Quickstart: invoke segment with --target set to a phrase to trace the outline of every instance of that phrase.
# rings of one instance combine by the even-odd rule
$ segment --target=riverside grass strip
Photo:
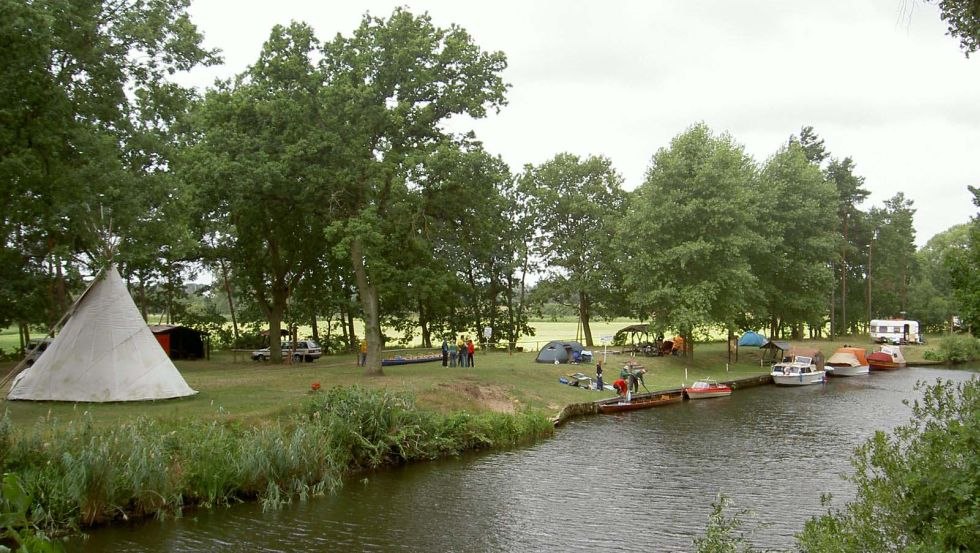
[[[549,420],[539,412],[442,414],[418,409],[411,395],[349,386],[311,395],[299,410],[270,424],[257,426],[211,421],[166,421],[142,417],[112,427],[96,426],[88,415],[64,422],[53,420],[39,422],[32,430],[13,434],[8,416],[0,420],[0,472],[16,474],[32,501],[30,522],[45,533],[60,534],[118,519],[176,516],[189,506],[207,507],[257,499],[268,509],[293,501],[327,493],[341,485],[344,477],[353,472],[459,454],[469,450],[509,447],[553,433]]]

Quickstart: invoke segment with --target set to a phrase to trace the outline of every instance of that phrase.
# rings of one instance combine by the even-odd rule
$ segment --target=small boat
[[[869,365],[865,350],[862,348],[845,346],[838,349],[826,361],[827,370],[833,376],[855,376],[869,374]]]
[[[886,345],[882,345],[879,350],[869,355],[868,360],[871,370],[891,370],[906,366],[906,362],[899,346]]]
[[[726,385],[719,383],[712,379],[703,379],[695,382],[692,386],[684,388],[684,393],[688,399],[697,399],[730,396],[732,392],[732,388]]]
[[[411,357],[398,356],[391,358],[383,359],[381,362],[382,366],[391,366],[411,364],[430,362],[442,360],[442,355],[441,354],[411,356]]]
[[[773,364],[771,374],[774,384],[786,386],[798,386],[822,383],[825,382],[826,371],[817,368],[812,358],[808,356],[797,355],[788,357],[784,361]]]
[[[613,398],[597,402],[598,412],[606,414],[643,409],[675,403],[682,402],[684,397],[682,389],[640,394],[635,395],[628,401],[622,397]]]

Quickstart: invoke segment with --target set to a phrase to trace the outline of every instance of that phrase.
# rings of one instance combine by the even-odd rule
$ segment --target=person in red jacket
[[[475,346],[472,339],[468,339],[466,343],[467,353],[467,359],[469,367],[474,367],[474,358]]]
[[[626,382],[623,378],[619,378],[613,382],[613,386],[616,390],[618,395],[623,397],[627,396],[628,390],[628,386]]]

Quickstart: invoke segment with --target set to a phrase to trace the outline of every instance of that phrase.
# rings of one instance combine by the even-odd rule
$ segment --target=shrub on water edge
[[[274,508],[297,497],[303,499],[337,489],[350,471],[458,454],[466,450],[515,445],[552,432],[551,424],[543,414],[529,412],[510,415],[497,413],[444,415],[418,410],[411,396],[355,387],[316,394],[300,412],[267,425],[245,428],[233,423],[181,421],[174,424],[143,418],[109,428],[96,428],[87,414],[66,423],[46,419],[27,432],[13,433],[8,417],[0,418],[0,472],[15,472],[32,502],[31,511],[34,523],[41,529],[55,532],[131,516],[178,516],[186,505],[214,506],[247,499],[260,499],[264,508]]]
[[[754,553],[758,550],[753,548],[748,537],[750,533],[743,529],[745,524],[743,518],[751,513],[745,510],[740,510],[729,516],[726,512],[732,505],[731,499],[721,493],[712,504],[712,511],[704,535],[693,538],[693,544],[697,553]]]
[[[923,355],[926,360],[954,363],[961,363],[980,359],[980,339],[967,334],[952,334],[940,338],[937,349],[930,349],[925,351]]]
[[[955,384],[939,380],[933,385],[919,384],[925,391],[922,398],[912,403],[912,420],[889,434],[878,432],[857,450],[852,458],[855,474],[849,478],[857,488],[856,498],[842,508],[808,521],[797,540],[801,551],[859,551],[868,553],[898,551],[980,551],[980,475],[980,458],[976,453],[980,437],[980,380],[974,377],[969,381]]]

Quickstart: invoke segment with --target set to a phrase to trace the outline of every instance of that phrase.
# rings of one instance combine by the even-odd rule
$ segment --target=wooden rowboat
[[[683,401],[683,390],[671,390],[667,391],[634,395],[629,403],[623,398],[619,397],[601,401],[597,405],[599,412],[604,414],[621,412],[649,408]]]

